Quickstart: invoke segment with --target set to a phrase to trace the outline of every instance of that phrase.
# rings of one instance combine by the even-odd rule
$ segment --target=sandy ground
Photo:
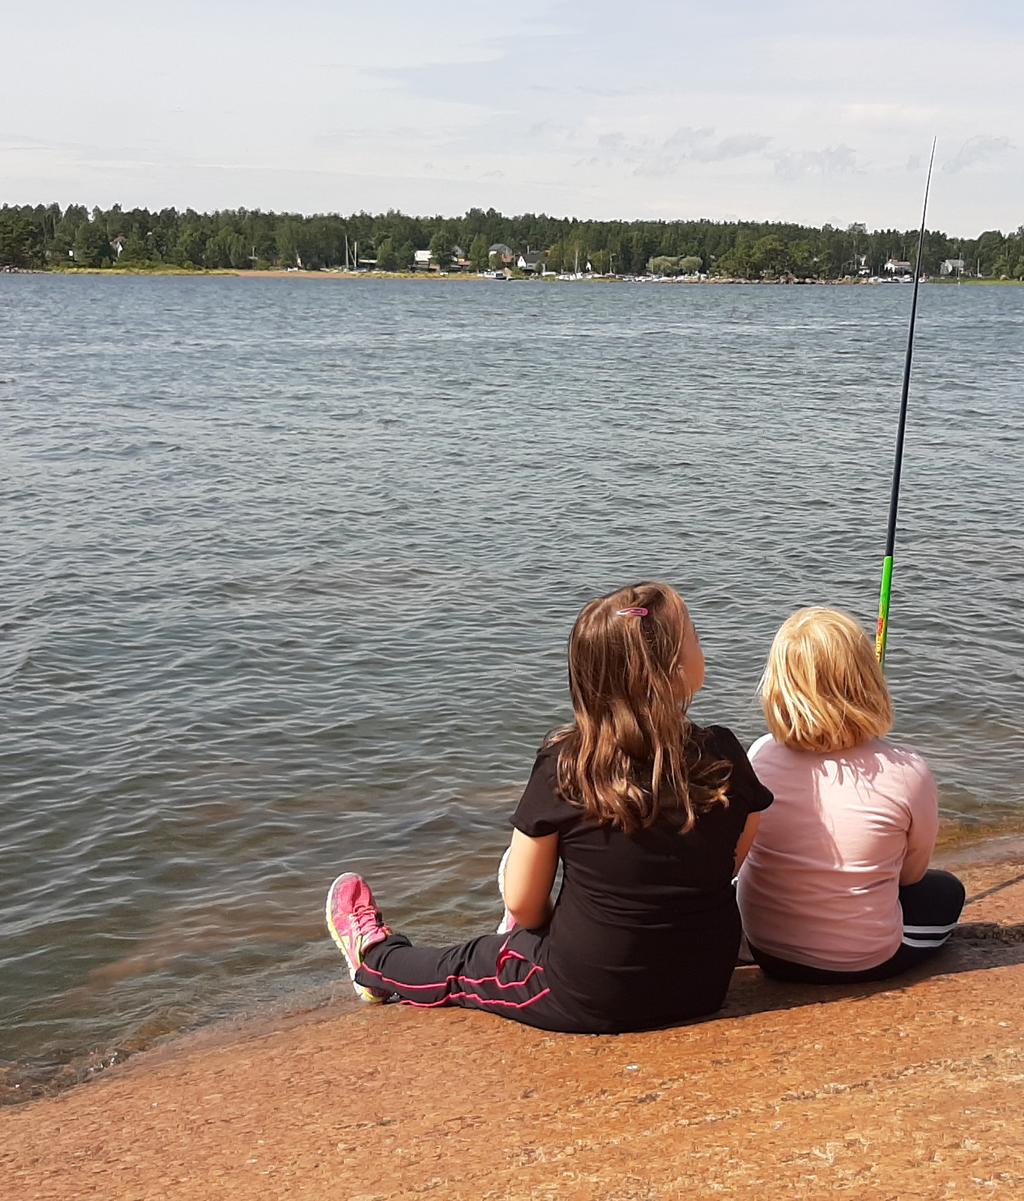
[[[962,929],[932,974],[856,988],[814,990],[770,983],[753,966],[738,969],[728,1005],[715,1020],[661,1032],[615,1037],[551,1036],[472,1012],[365,1008],[238,1035],[227,1045],[176,1048],[142,1056],[69,1093],[0,1111],[0,1195],[4,1201],[275,1198],[374,1201],[396,1198],[599,1198],[603,1201],[660,1201],[685,1197],[907,1199],[1024,1198],[1024,1052],[1021,1011],[1024,964],[1024,855],[1017,840],[1012,859],[1004,845],[963,873],[973,898]]]

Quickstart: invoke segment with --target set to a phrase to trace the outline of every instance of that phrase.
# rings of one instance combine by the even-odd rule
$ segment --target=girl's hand
[[[553,834],[534,838],[514,829],[504,875],[504,904],[518,925],[528,929],[534,929],[546,925],[551,916],[552,908],[550,896],[558,861],[558,834]]]

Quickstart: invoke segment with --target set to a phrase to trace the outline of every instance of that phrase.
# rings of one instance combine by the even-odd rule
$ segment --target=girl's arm
[[[899,876],[899,885],[916,884],[926,873],[938,832],[938,789],[933,776],[922,759],[914,772],[905,768],[904,773],[908,783],[906,797],[911,815],[906,852]]]
[[[745,859],[755,839],[760,817],[760,811],[749,814],[736,846],[735,857],[735,871],[737,872]]]
[[[517,924],[530,930],[546,925],[552,910],[550,896],[558,861],[558,833],[532,838],[514,828],[504,876],[504,903]]]

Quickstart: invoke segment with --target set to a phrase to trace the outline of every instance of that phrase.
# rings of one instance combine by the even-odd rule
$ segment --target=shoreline
[[[10,275],[32,275],[58,277],[94,276],[143,278],[150,277],[202,278],[209,277],[259,279],[301,279],[367,281],[405,280],[490,283],[503,282],[555,284],[603,284],[626,283],[658,284],[678,286],[723,286],[874,287],[901,282],[893,279],[858,279],[770,278],[754,280],[737,277],[716,276],[697,279],[686,277],[653,277],[593,276],[576,279],[559,279],[555,277],[517,276],[501,281],[472,272],[400,272],[286,269],[249,270],[243,269],[188,269],[168,266],[152,267],[87,267],[48,269],[13,269],[2,273]],[[946,286],[962,284],[970,286],[1024,286],[1024,280],[975,278],[957,280],[950,278],[931,277],[922,282]]]
[[[327,1006],[338,1004],[339,987],[333,987],[327,996],[323,990],[302,988],[270,999],[255,1014],[251,1010],[174,1030],[133,1045],[132,1038],[114,1038],[103,1048],[70,1053],[62,1062],[44,1063],[31,1057],[0,1064],[0,1112],[59,1096],[102,1080],[110,1071],[122,1069],[126,1064],[178,1055],[196,1046],[219,1045],[276,1023],[299,1023],[317,1018]],[[973,820],[942,819],[933,857],[933,865],[961,870],[1024,859],[1024,815]],[[358,1008],[344,981],[340,990],[341,1005]]]
[[[1024,1069],[1018,995],[1024,980],[1024,837],[1009,835],[939,855],[938,862],[971,861],[962,870],[970,895],[963,926],[934,967],[879,984],[821,989],[771,983],[754,967],[738,967],[725,1009],[705,1021],[641,1035],[555,1036],[458,1008],[427,1014],[393,1005],[381,1008],[340,1004],[239,1029],[223,1040],[198,1036],[145,1052],[86,1086],[0,1111],[0,1194],[44,1198],[161,1198],[325,1197],[347,1176],[346,1201],[390,1201],[411,1196],[556,1197],[667,1201],[693,1189],[751,1198],[780,1191],[788,1197],[820,1199],[824,1180],[860,1201],[894,1197],[986,1196],[1024,1186],[1024,1147],[1019,1136],[1019,1085]],[[347,979],[339,972],[339,996],[348,991]]]

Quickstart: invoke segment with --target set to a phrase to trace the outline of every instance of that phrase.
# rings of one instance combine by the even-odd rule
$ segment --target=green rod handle
[[[885,661],[893,566],[893,555],[888,555],[884,558],[882,573],[876,634],[876,654],[880,664],[884,669]]]

